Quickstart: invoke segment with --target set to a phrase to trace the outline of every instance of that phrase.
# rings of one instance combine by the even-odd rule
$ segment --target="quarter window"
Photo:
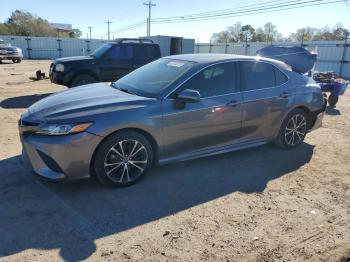
[[[205,69],[198,73],[193,77],[181,86],[176,92],[177,94],[186,89],[190,89],[197,90],[201,94],[202,98],[232,93],[236,91],[236,87],[235,83],[236,79],[235,74],[236,76],[235,63],[225,63],[223,64],[215,65]]]
[[[288,81],[288,79],[285,74],[282,73],[279,69],[275,68],[274,69],[276,81],[276,86],[282,85],[283,84]]]

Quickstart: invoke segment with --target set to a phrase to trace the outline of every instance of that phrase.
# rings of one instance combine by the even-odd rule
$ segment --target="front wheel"
[[[142,134],[132,131],[123,131],[113,135],[103,142],[102,143],[97,150],[93,165],[95,173],[101,183],[118,187],[123,187],[131,185],[135,183],[142,178],[152,165],[153,157],[153,151],[150,143]]]
[[[12,59],[13,63],[20,63],[22,60],[23,59]]]
[[[284,120],[280,129],[278,137],[276,139],[276,144],[282,148],[291,149],[296,147],[300,145],[303,141],[306,135],[308,128],[308,119],[307,115],[304,110],[299,109],[295,109],[289,113]]]
[[[68,87],[74,87],[89,84],[97,82],[95,78],[91,76],[86,74],[81,74],[83,75],[79,75],[74,78],[70,86]]]

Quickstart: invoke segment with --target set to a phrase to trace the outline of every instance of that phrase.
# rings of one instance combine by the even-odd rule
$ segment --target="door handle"
[[[292,93],[287,91],[285,91],[281,93],[280,96],[280,97],[285,98],[287,98],[292,95]]]
[[[235,107],[240,104],[240,102],[235,100],[233,100],[229,102],[225,105],[231,107]]]

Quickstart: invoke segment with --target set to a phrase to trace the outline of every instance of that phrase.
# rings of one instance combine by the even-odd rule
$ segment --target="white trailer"
[[[195,49],[195,40],[193,39],[188,39],[181,37],[168,36],[156,35],[158,36],[141,37],[139,38],[145,39],[149,39],[160,46],[161,53],[162,57],[165,56],[180,54],[185,54],[194,53]]]

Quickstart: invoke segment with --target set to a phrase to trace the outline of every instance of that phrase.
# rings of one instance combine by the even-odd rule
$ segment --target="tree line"
[[[32,13],[19,10],[14,10],[9,17],[4,23],[0,23],[0,35],[10,35],[27,36],[50,37],[54,37],[58,36],[58,32],[51,27],[50,28],[49,22],[45,19],[32,14]],[[58,37],[69,38],[79,38],[82,33],[79,29],[74,29],[70,32],[60,32]]]
[[[241,22],[237,22],[232,26],[227,27],[227,29],[222,31],[218,33],[214,33],[211,38],[211,43],[224,43],[247,42],[263,42],[286,41],[292,41],[297,42],[310,41],[333,40],[344,40],[349,33],[349,31],[343,27],[343,25],[339,23],[332,27],[326,26],[322,28],[318,28],[308,27],[297,29],[296,32],[292,33],[287,37],[283,37],[283,35],[278,31],[277,26],[269,22],[262,27],[255,28],[248,24],[243,26]]]

